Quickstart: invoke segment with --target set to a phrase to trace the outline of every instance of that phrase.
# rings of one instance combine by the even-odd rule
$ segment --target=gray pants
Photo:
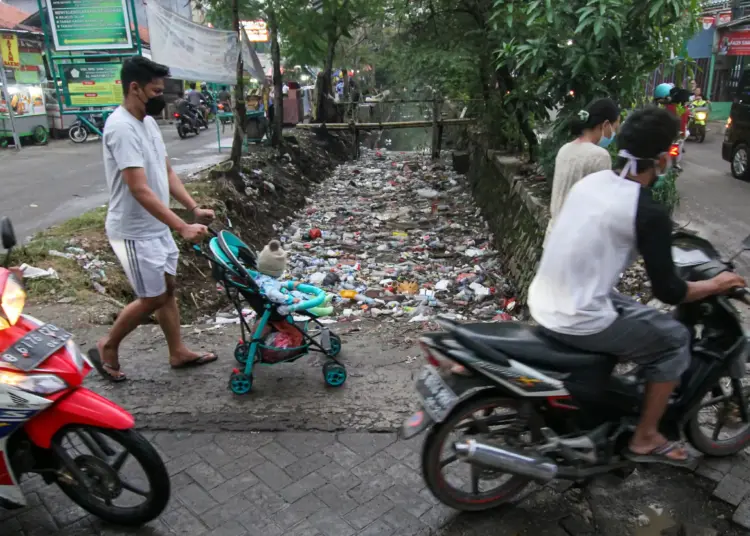
[[[643,377],[649,382],[665,382],[679,380],[691,363],[690,333],[686,327],[671,316],[618,293],[613,293],[611,298],[619,316],[614,323],[600,333],[579,336],[558,333],[542,328],[546,335],[569,346],[590,352],[607,354],[642,365]]]

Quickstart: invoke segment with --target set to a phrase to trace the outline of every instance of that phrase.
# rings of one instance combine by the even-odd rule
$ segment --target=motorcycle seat
[[[610,366],[618,358],[602,354],[587,352],[569,347],[544,335],[540,328],[517,322],[504,322],[500,323],[484,323],[462,324],[462,328],[471,333],[475,340],[503,353],[514,360],[531,366],[553,371],[564,372],[582,368]]]

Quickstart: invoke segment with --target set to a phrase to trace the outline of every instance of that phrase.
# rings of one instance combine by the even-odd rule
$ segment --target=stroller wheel
[[[329,356],[334,357],[338,356],[341,352],[342,346],[342,341],[339,335],[330,334],[330,345]]]
[[[229,385],[231,390],[234,394],[241,395],[249,393],[252,387],[253,379],[252,375],[249,376],[241,372],[234,371],[230,377]]]
[[[332,387],[339,387],[345,383],[347,376],[346,368],[340,364],[332,361],[324,364],[323,369],[322,368],[324,379],[326,384]]]
[[[234,356],[237,362],[243,365],[246,364],[249,357],[250,344],[246,342],[241,342],[235,347]]]

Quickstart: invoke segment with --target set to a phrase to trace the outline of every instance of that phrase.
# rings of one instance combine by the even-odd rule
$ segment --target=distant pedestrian
[[[164,78],[170,74],[168,68],[137,55],[122,62],[121,78],[124,95],[123,103],[107,119],[103,134],[103,152],[105,171],[110,197],[106,222],[106,231],[112,247],[122,265],[137,299],[122,310],[109,333],[89,353],[101,375],[116,383],[127,378],[120,368],[118,352],[121,341],[153,312],[164,333],[169,349],[169,362],[173,368],[205,364],[218,359],[214,353],[198,354],[188,349],[181,340],[179,311],[175,295],[175,278],[177,271],[179,251],[170,231],[178,232],[186,241],[197,242],[209,232],[204,224],[214,219],[214,211],[200,208],[192,198],[171,166],[160,130],[152,115],[158,115],[164,108]],[[189,224],[170,209],[170,196],[186,208],[198,223]]]
[[[620,124],[620,109],[610,98],[603,98],[593,102],[585,109],[578,112],[572,121],[571,130],[576,139],[564,145],[558,152],[556,157],[550,208],[551,216],[548,233],[562,207],[566,197],[573,185],[588,175],[612,168],[612,158],[606,148],[613,142]]]

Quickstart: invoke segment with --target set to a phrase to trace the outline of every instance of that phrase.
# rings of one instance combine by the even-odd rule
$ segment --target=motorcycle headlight
[[[5,284],[0,301],[0,326],[0,330],[5,329],[16,324],[22,313],[25,303],[26,297],[26,293],[21,285],[14,276],[9,276]]]
[[[3,370],[0,374],[0,385],[4,385],[22,390],[31,393],[39,395],[48,395],[56,393],[67,388],[66,383],[57,376],[44,374],[36,375],[31,375]]]
[[[705,112],[697,112],[696,115],[696,119],[700,121],[705,121],[707,116]]]

